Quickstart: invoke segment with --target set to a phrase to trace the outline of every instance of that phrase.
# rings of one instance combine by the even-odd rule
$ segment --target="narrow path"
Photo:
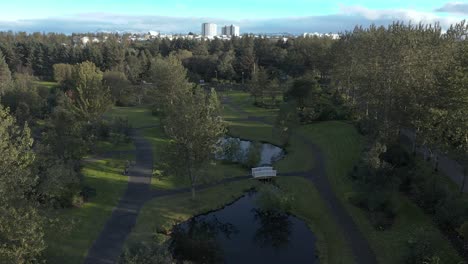
[[[350,246],[356,263],[361,264],[370,264],[377,263],[376,257],[364,235],[360,231],[352,218],[342,204],[332,189],[330,182],[326,174],[326,160],[324,155],[319,147],[304,136],[298,133],[294,135],[310,148],[309,149],[316,161],[313,169],[304,177],[313,182],[321,196],[327,205],[338,224],[341,228]],[[223,103],[229,105],[232,109],[245,116],[247,120],[263,123],[269,125],[274,125],[263,117],[251,116],[237,105],[233,104],[227,97],[223,98]]]
[[[127,188],[124,194],[121,198],[118,204],[113,210],[112,214],[106,223],[98,238],[93,243],[84,262],[86,264],[116,263],[122,251],[123,246],[127,237],[135,225],[137,217],[141,208],[145,202],[152,198],[152,193],[150,187],[152,173],[153,159],[151,145],[137,130],[133,130],[132,137],[136,150],[136,165],[129,169],[129,178]]]

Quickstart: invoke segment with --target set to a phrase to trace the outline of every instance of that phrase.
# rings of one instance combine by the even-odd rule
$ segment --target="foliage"
[[[173,152],[177,158],[175,162],[182,163],[176,167],[184,168],[183,174],[190,178],[192,189],[192,196],[195,197],[195,187],[198,177],[197,173],[201,166],[207,163],[213,156],[216,151],[218,141],[224,134],[225,130],[220,113],[220,103],[214,90],[208,93],[198,87],[192,88],[186,79],[186,72],[178,60],[172,56],[165,60],[157,60],[152,67],[153,76],[156,86],[152,93],[162,111],[164,127],[167,135],[172,139],[174,148]]]
[[[0,260],[10,263],[31,263],[39,259],[41,253],[45,248],[43,237],[43,219],[39,214],[37,206],[31,196],[37,178],[32,174],[31,167],[35,157],[32,147],[33,140],[30,135],[30,131],[27,125],[20,127],[16,124],[16,120],[5,110],[0,105],[0,148],[2,152],[0,160]]]
[[[78,64],[74,67],[73,78],[73,88],[70,96],[71,104],[70,103],[71,109],[80,119],[95,121],[109,108],[111,101],[109,94],[109,89],[102,85],[103,74],[92,62],[82,62],[84,63]]]
[[[243,160],[243,164],[248,168],[253,168],[258,166],[261,160],[261,144],[257,142],[252,142],[247,150],[247,152],[245,157]]]
[[[273,185],[263,185],[257,188],[258,195],[256,201],[260,209],[266,211],[275,211],[284,213],[290,211],[292,207],[294,202],[294,198],[292,195],[285,192],[279,188]]]
[[[127,248],[122,255],[119,260],[119,264],[142,264],[165,263],[170,264],[176,262],[172,258],[171,254],[169,253],[168,249],[154,243],[148,245],[141,243],[136,245],[135,245],[129,249]]]
[[[0,49],[0,95],[2,95],[5,88],[11,80],[11,73],[9,68],[1,51]]]
[[[421,228],[417,228],[411,235],[411,237],[407,242],[408,246],[407,255],[404,263],[411,264],[415,264],[424,263],[429,260],[429,261],[435,257],[434,255],[435,249],[434,243],[434,239],[431,235],[431,233]]]

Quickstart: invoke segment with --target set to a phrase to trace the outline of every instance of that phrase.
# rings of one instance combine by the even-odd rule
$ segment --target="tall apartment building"
[[[217,25],[212,23],[203,23],[202,26],[202,35],[206,37],[213,37],[217,35]]]
[[[222,27],[222,35],[231,36],[239,36],[240,34],[240,28],[239,26],[231,25],[230,26],[226,26]]]

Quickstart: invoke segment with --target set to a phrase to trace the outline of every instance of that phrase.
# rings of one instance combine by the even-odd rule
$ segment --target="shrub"
[[[267,184],[269,185],[263,185],[257,188],[258,194],[256,201],[258,205],[262,210],[271,211],[276,211],[285,212],[291,209],[294,198],[293,196],[287,194],[277,187],[273,185]]]
[[[258,166],[261,160],[261,144],[260,144],[256,142],[251,144],[250,144],[245,161],[244,160],[244,165],[249,168],[256,167]]]
[[[411,234],[409,239],[407,243],[408,245],[408,249],[407,254],[405,258],[405,263],[410,264],[420,264],[435,257],[434,253],[436,249],[434,245],[435,240],[432,232],[429,231],[422,228],[418,228]]]
[[[119,259],[119,264],[142,264],[165,263],[170,264],[175,263],[170,253],[166,247],[154,244],[148,245],[141,243],[126,249]]]

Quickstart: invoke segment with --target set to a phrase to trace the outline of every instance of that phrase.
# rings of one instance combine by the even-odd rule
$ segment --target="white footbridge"
[[[260,167],[252,168],[251,171],[252,177],[255,179],[269,179],[277,176],[277,171],[272,168],[274,167],[270,167],[266,166],[264,167]]]

